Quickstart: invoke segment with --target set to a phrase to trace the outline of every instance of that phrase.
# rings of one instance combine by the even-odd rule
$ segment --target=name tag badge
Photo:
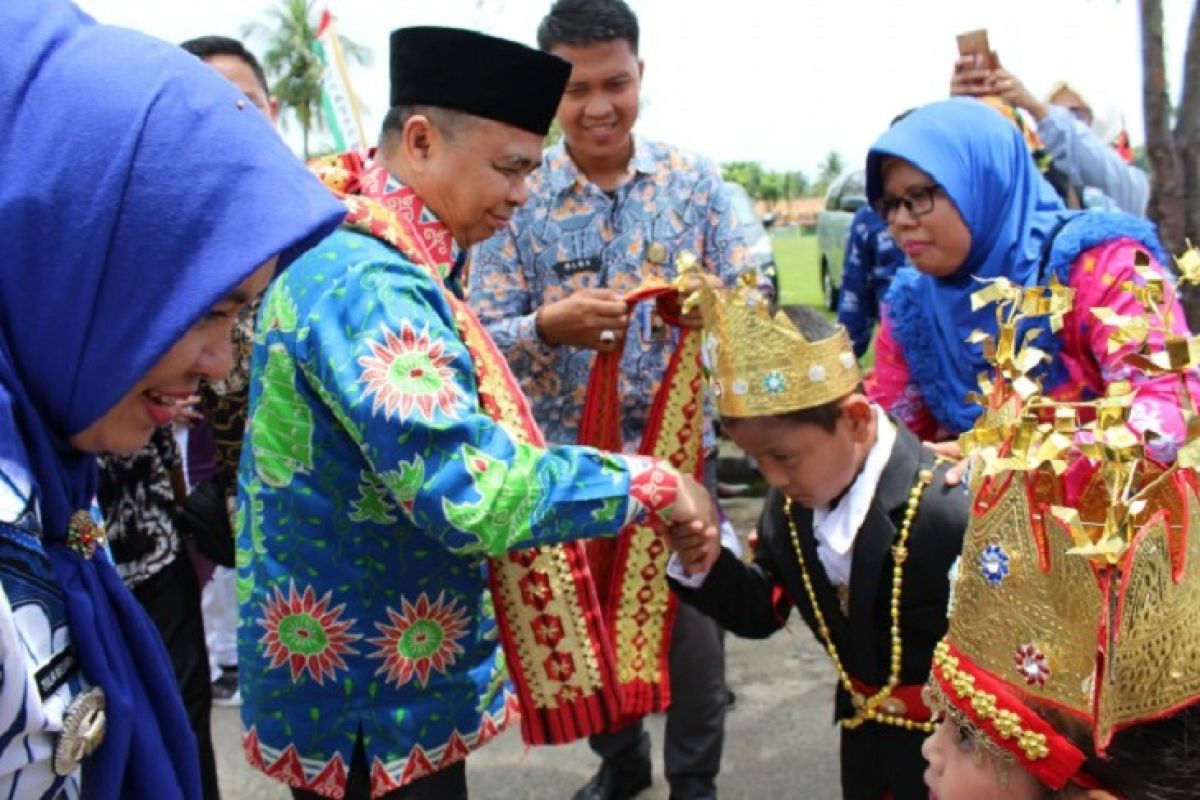
[[[598,273],[601,268],[601,259],[597,256],[570,259],[556,263],[552,269],[561,279],[566,279],[581,273]]]
[[[44,700],[52,695],[68,681],[78,668],[78,664],[72,646],[68,644],[65,648],[57,653],[35,673],[35,677],[40,696]]]

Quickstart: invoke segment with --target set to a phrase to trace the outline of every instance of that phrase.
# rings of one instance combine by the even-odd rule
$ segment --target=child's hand
[[[708,572],[719,557],[721,548],[719,529],[716,525],[709,525],[700,520],[695,520],[685,523],[675,523],[670,525],[667,532],[668,547],[681,559],[685,572],[689,575],[703,574]]]

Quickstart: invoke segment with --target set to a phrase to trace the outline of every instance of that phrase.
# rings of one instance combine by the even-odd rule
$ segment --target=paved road
[[[723,800],[794,798],[802,800],[832,800],[839,799],[836,731],[830,723],[834,676],[824,653],[794,614],[790,628],[763,643],[728,638],[727,680],[739,698],[727,721],[727,734],[719,789]],[[526,750],[515,727],[468,759],[468,781],[472,800],[566,800],[595,770],[597,762],[584,743]],[[240,748],[240,723],[235,710],[215,709],[213,726],[223,793],[226,800],[284,800],[289,797],[286,788],[246,767]],[[667,800],[669,794],[662,774],[661,751],[663,717],[653,717],[649,724],[654,743],[654,786],[638,800]],[[758,514],[758,501],[736,499],[725,506],[741,531],[749,528]]]

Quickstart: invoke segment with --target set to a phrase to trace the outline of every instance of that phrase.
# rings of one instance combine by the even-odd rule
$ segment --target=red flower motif
[[[1026,644],[1017,648],[1014,658],[1016,668],[1028,685],[1044,686],[1051,673],[1050,667],[1046,655],[1033,644]]]
[[[435,408],[445,416],[454,418],[464,401],[463,394],[454,379],[454,373],[450,366],[454,357],[445,353],[445,342],[431,338],[427,329],[418,334],[408,321],[402,321],[398,335],[382,324],[383,342],[368,342],[372,355],[359,358],[357,363],[364,368],[361,379],[366,385],[364,397],[373,397],[372,414],[382,408],[387,419],[397,414],[400,420],[407,420],[416,409],[426,421],[433,421]]]
[[[419,595],[415,605],[401,597],[401,613],[390,608],[386,610],[392,624],[374,623],[383,636],[368,640],[378,648],[367,657],[384,659],[376,674],[386,673],[387,680],[401,687],[415,677],[422,687],[426,686],[431,670],[443,674],[464,651],[459,642],[467,633],[468,622],[465,610],[458,608],[456,599],[447,603],[443,591],[433,603],[424,592]]]
[[[328,592],[317,602],[312,585],[306,587],[302,595],[297,596],[295,584],[292,580],[286,597],[277,586],[274,590],[274,597],[263,606],[265,617],[257,621],[267,630],[259,641],[266,645],[266,655],[270,660],[270,668],[276,668],[288,663],[293,683],[297,681],[302,673],[307,672],[314,681],[322,685],[325,678],[335,678],[336,670],[348,668],[341,656],[359,652],[348,645],[362,635],[347,633],[356,620],[338,620],[346,605],[328,608],[333,593]]]

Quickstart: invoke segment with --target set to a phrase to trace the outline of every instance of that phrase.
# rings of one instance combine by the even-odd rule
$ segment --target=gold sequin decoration
[[[1200,543],[1200,504],[1190,486],[1182,497],[1172,489],[1150,503],[1152,508],[1170,510],[1168,517],[1156,519],[1139,532],[1125,569],[1127,582],[1121,595],[1123,603],[1112,655],[1107,660],[1107,672],[1100,685],[1096,727],[1100,741],[1106,742],[1116,728],[1160,714],[1200,697]],[[1179,539],[1187,534],[1182,577],[1177,584],[1172,574],[1171,538]],[[1187,531],[1179,526],[1186,513]]]
[[[961,566],[955,588],[955,613],[951,616],[948,638],[983,669],[1033,695],[1090,716],[1090,701],[1078,689],[1093,671],[1096,647],[1096,624],[1103,609],[1103,598],[1087,559],[1066,555],[1073,543],[1056,522],[1045,523],[1043,506],[1037,510],[1039,529],[1044,532],[1047,567],[1044,571],[1031,524],[1034,517],[1026,492],[1028,482],[1023,474],[1007,474],[984,482],[964,543]],[[1014,663],[1014,652],[1026,644],[1033,644],[1046,655],[1051,671],[1043,686],[1028,685]],[[1009,559],[1009,574],[997,587],[990,584],[980,569],[980,560],[987,546],[1000,543]],[[1057,498],[1042,497],[1047,507]]]
[[[509,611],[511,628],[521,663],[529,668],[527,676],[530,693],[536,706],[543,709],[553,709],[596,691],[602,686],[600,666],[593,650],[580,603],[574,590],[569,559],[561,546],[528,549],[524,554],[492,559],[490,563]],[[517,443],[528,443],[531,439],[519,423],[522,398],[513,394],[503,379],[502,365],[492,363],[486,369],[475,369],[481,404],[492,404],[499,410],[495,417]],[[486,360],[490,353],[478,322],[454,300],[458,329],[473,360]],[[546,581],[550,590],[545,607],[538,610],[523,601],[520,582],[528,575]],[[534,631],[539,617],[555,617],[562,624],[562,638],[551,647],[539,641]],[[562,658],[575,668],[569,674],[560,671],[554,679],[539,668],[552,658]]]
[[[749,272],[730,294],[706,285],[688,302],[699,305],[703,314],[711,365],[715,372],[713,383],[720,414],[732,417],[765,416],[816,407],[839,399],[853,392],[863,381],[846,329],[839,327],[834,336],[810,343],[781,311],[772,317],[766,301],[752,284],[753,275]]]
[[[1019,715],[1009,710],[1000,708],[995,695],[977,688],[972,674],[960,668],[960,660],[949,652],[949,648],[944,641],[938,644],[934,653],[934,668],[944,676],[956,698],[949,698],[935,677],[931,675],[923,695],[931,709],[949,716],[957,726],[970,732],[976,742],[1002,761],[1013,761],[1013,755],[995,741],[995,737],[1015,743],[1028,760],[1034,761],[1046,758],[1050,751],[1045,735],[1025,728]],[[977,717],[984,721],[995,731],[981,731],[971,718],[959,709],[968,704]]]
[[[637,525],[620,534],[631,538],[621,576],[615,576],[621,587],[613,628],[614,646],[618,679],[623,683],[638,681],[657,684],[662,681],[659,658],[669,633],[665,624],[672,597],[665,576],[670,553],[663,536],[649,526]],[[698,369],[688,366],[698,363],[702,338],[693,334],[682,343],[679,354],[680,366],[676,373],[674,386],[668,392],[659,439],[652,455],[667,460],[682,474],[694,475],[702,449],[697,443],[702,441],[705,418],[697,398],[701,377]]]

